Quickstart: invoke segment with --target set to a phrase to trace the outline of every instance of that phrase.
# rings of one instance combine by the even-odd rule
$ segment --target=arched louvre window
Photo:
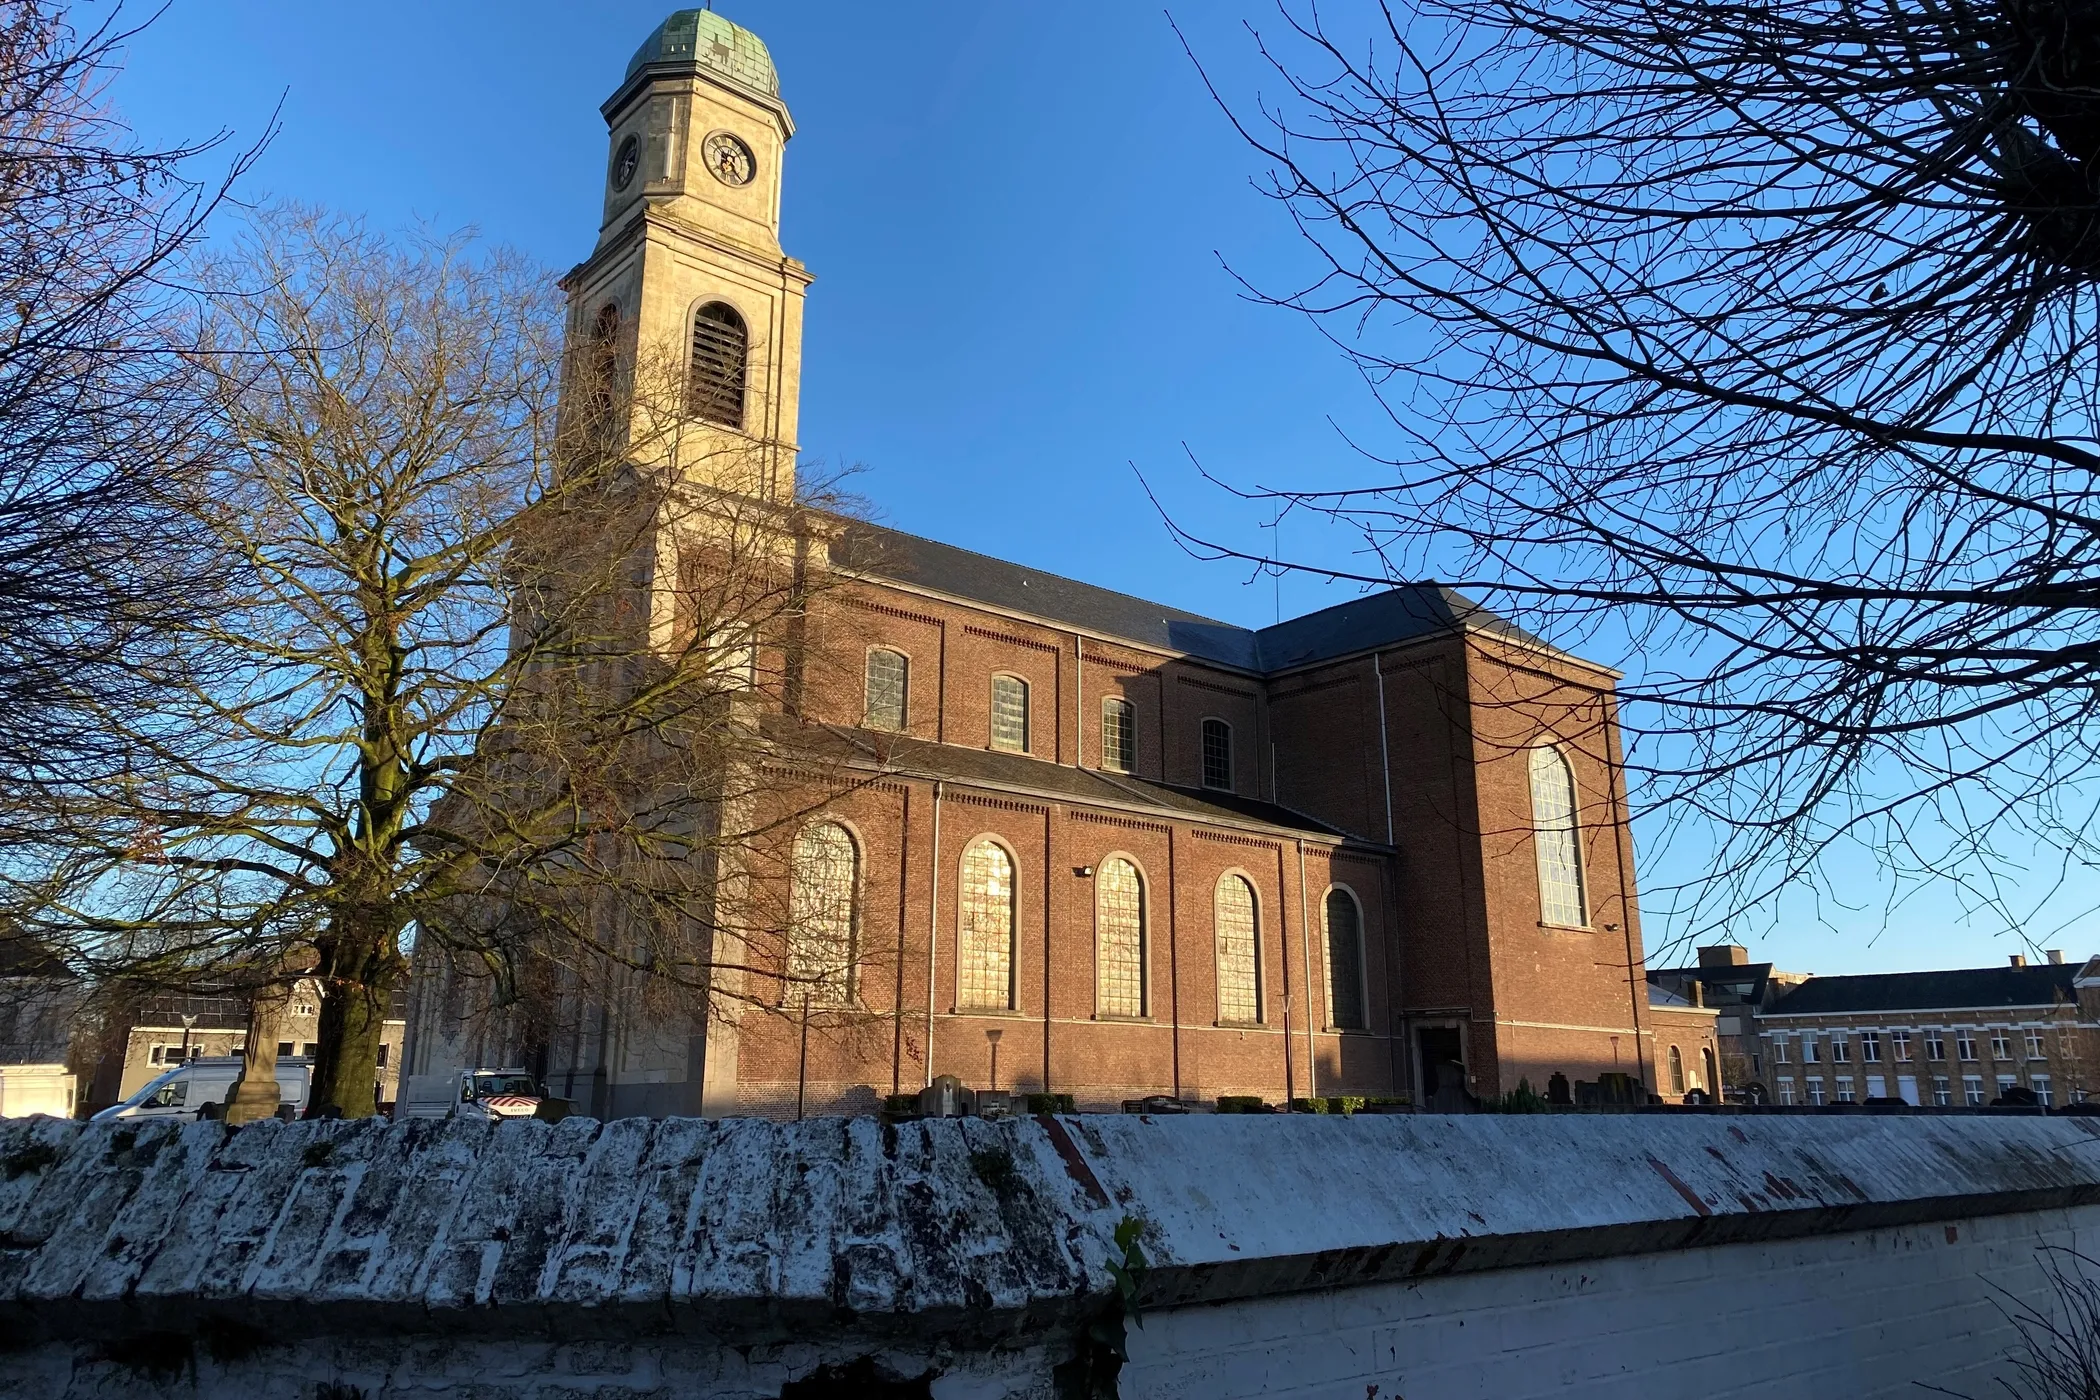
[[[1096,872],[1097,920],[1097,1010],[1103,1015],[1138,1017],[1146,1014],[1144,899],[1142,878],[1133,862],[1119,857],[1104,862]]]
[[[869,728],[900,731],[906,727],[908,706],[908,660],[902,653],[882,648],[868,651],[866,667],[866,724]]]
[[[1129,701],[1116,697],[1106,697],[1102,702],[1101,737],[1101,761],[1104,768],[1120,772],[1133,771],[1135,756],[1135,729],[1134,708]]]
[[[964,857],[959,894],[959,951],[957,1004],[961,1009],[1000,1010],[1013,1008],[1013,971],[1015,931],[1014,865],[1005,850],[992,840],[981,840],[969,848]]]
[[[999,750],[1024,753],[1029,751],[1029,688],[1026,681],[1010,675],[997,675],[992,678],[991,703],[991,746]]]
[[[793,850],[788,965],[788,1000],[797,1001],[806,994],[814,1002],[838,1004],[852,1000],[858,873],[858,850],[849,832],[834,822],[810,824],[798,836]]]
[[[688,383],[688,407],[694,416],[738,429],[744,425],[749,333],[742,315],[725,303],[715,302],[702,306],[694,316]]]
[[[1582,875],[1573,778],[1565,757],[1555,747],[1543,746],[1529,750],[1529,775],[1541,903],[1541,919],[1546,924],[1573,927],[1587,926],[1587,914]]]
[[[1257,908],[1251,884],[1242,876],[1235,874],[1220,880],[1215,893],[1214,914],[1217,964],[1219,1021],[1257,1023],[1261,1018],[1261,1006]]]
[[[1204,787],[1230,790],[1232,786],[1231,726],[1224,721],[1217,719],[1205,719],[1201,727],[1202,759],[1202,779]]]
[[[1679,1046],[1669,1046],[1668,1059],[1669,1080],[1672,1094],[1682,1095],[1686,1090],[1683,1060]]]
[[[606,303],[599,310],[594,320],[586,354],[584,396],[585,411],[592,424],[602,424],[609,418],[614,405],[621,312],[615,303]]]
[[[1348,891],[1336,887],[1328,893],[1325,904],[1329,978],[1329,1013],[1332,1025],[1341,1029],[1364,1029],[1361,915],[1356,901]]]

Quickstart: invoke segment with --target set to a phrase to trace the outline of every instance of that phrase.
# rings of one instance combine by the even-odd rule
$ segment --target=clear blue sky
[[[1361,476],[1343,431],[1375,432],[1376,412],[1361,382],[1307,324],[1244,300],[1226,265],[1274,289],[1307,269],[1284,213],[1250,187],[1260,168],[1212,104],[1162,9],[1143,4],[726,0],[718,7],[770,45],[799,131],[788,152],[783,244],[818,276],[808,306],[801,440],[808,455],[866,469],[859,483],[888,524],[1248,625],[1342,601],[1351,591],[1300,579],[1249,582],[1243,569],[1191,560],[1173,546],[1140,489],[1140,469],[1190,526],[1259,548],[1259,516],[1195,478],[1189,454],[1229,479],[1252,482]],[[522,1],[314,6],[252,0],[179,0],[134,46],[112,99],[149,140],[259,135],[280,100],[282,128],[245,190],[365,214],[381,225],[472,226],[561,270],[583,258],[595,238],[606,135],[597,110],[669,0]],[[1944,900],[1910,905],[1886,925],[1864,869],[1861,910],[1791,909],[1778,927],[1745,931],[1757,955],[1822,973],[1998,963],[2015,945],[1953,919]],[[1242,23],[1275,27],[1275,7],[1259,0],[1199,0],[1173,12],[1203,62],[1238,101],[1274,88]],[[1286,521],[1284,552],[1344,554],[1349,544]],[[2084,920],[2048,944],[2087,954]]]

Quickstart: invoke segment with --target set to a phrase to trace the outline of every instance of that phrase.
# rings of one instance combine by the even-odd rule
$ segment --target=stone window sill
[[[1558,932],[1566,932],[1592,934],[1598,931],[1593,925],[1571,925],[1547,922],[1542,920],[1536,925],[1541,929]]]
[[[1241,1030],[1255,1030],[1266,1029],[1266,1023],[1260,1021],[1218,1020],[1212,1023],[1213,1028]]]
[[[1098,1012],[1091,1017],[1095,1022],[1122,1024],[1155,1024],[1154,1018],[1149,1015],[1134,1015]]]

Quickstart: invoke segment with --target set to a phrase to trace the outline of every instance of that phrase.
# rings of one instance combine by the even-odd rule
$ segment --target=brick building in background
[[[2045,964],[2031,965],[2016,954],[2007,967],[1812,978],[1777,999],[1758,1016],[1760,1050],[1773,1103],[1810,1105],[1891,1097],[1927,1107],[1973,1107],[1991,1103],[2013,1087],[2029,1089],[2044,1106],[2083,1101],[2100,1090],[2100,958],[2075,966],[2051,951]]]
[[[871,525],[846,523],[810,545],[836,586],[819,593],[792,649],[761,638],[766,662],[846,679],[804,686],[766,725],[826,753],[856,781],[797,836],[793,865],[813,901],[839,910],[828,936],[852,954],[810,1004],[780,983],[771,1008],[695,1004],[681,1017],[642,1016],[621,1004],[578,1007],[557,1033],[487,1014],[442,967],[421,966],[412,1000],[408,1073],[522,1062],[594,1115],[859,1111],[946,1074],[1005,1089],[1070,1093],[1088,1107],[1144,1096],[1448,1095],[1455,1079],[1480,1097],[1617,1072],[1657,1087],[1657,1025],[1704,1076],[1715,1054],[1711,1012],[1652,1003],[1645,978],[1611,672],[1547,645],[1444,588],[1404,586],[1254,631]],[[697,488],[792,502],[802,298],[811,278],[778,244],[781,161],[792,127],[764,44],[713,12],[686,10],[650,35],[603,111],[610,130],[603,224],[596,252],[567,276],[571,343],[612,357],[656,345],[688,346],[692,425],[764,471]]]
[[[1696,966],[1648,970],[1652,994],[1679,1004],[1708,1008],[1713,1015],[1720,1079],[1732,1100],[1759,1095],[1769,1102],[1771,1091],[1765,1072],[1757,1018],[1779,998],[1809,979],[1809,974],[1777,970],[1770,962],[1750,962],[1746,948],[1732,943],[1698,947]]]

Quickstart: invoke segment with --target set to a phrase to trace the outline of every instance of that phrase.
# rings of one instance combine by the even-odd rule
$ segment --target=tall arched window
[[[1720,1078],[1714,1052],[1710,1046],[1701,1050],[1701,1058],[1705,1071],[1706,1079],[1703,1087],[1718,1099],[1721,1089]]]
[[[1005,850],[992,840],[980,840],[965,853],[959,892],[958,1006],[963,1009],[996,1010],[1014,1008],[1013,970],[1015,931],[1014,865]]]
[[[1329,1013],[1332,1025],[1341,1029],[1364,1029],[1361,912],[1350,891],[1337,887],[1329,891],[1325,903],[1329,980]]]
[[[1258,1023],[1262,1016],[1258,938],[1258,911],[1253,890],[1247,878],[1233,873],[1220,880],[1214,898],[1214,913],[1218,987],[1218,1013],[1220,1022]]]
[[[1133,1017],[1146,1015],[1144,900],[1142,878],[1133,862],[1119,857],[1104,861],[1096,872],[1097,920],[1097,1009],[1101,1014]]]
[[[834,822],[812,823],[798,835],[793,852],[788,960],[788,1000],[799,1001],[806,993],[813,1002],[837,1004],[851,1000],[853,989],[858,871],[858,851],[850,833]]]
[[[1529,750],[1529,774],[1541,904],[1541,918],[1544,923],[1572,927],[1587,926],[1587,914],[1582,875],[1573,777],[1565,757],[1554,747],[1542,746]]]
[[[614,405],[618,358],[618,345],[621,319],[618,305],[609,302],[600,307],[593,323],[584,366],[584,404],[587,417],[593,425],[602,425],[609,419]]]
[[[1686,1087],[1683,1060],[1679,1047],[1671,1045],[1668,1052],[1668,1069],[1671,1094],[1680,1095],[1686,1093]]]
[[[1026,681],[1010,675],[997,675],[992,678],[990,726],[991,746],[996,749],[1024,753],[1029,751],[1029,688]]]
[[[1103,768],[1126,773],[1133,770],[1135,755],[1135,723],[1134,706],[1128,701],[1118,697],[1107,697],[1102,702],[1101,739],[1101,759]]]
[[[741,315],[726,303],[714,302],[702,306],[694,315],[688,383],[688,407],[694,416],[736,428],[744,425],[749,332]]]
[[[1230,725],[1219,719],[1205,719],[1201,726],[1202,762],[1202,782],[1205,787],[1230,790],[1232,786],[1232,750]]]
[[[906,727],[908,707],[908,660],[902,653],[882,648],[868,651],[866,667],[866,724],[869,728],[900,731]]]

